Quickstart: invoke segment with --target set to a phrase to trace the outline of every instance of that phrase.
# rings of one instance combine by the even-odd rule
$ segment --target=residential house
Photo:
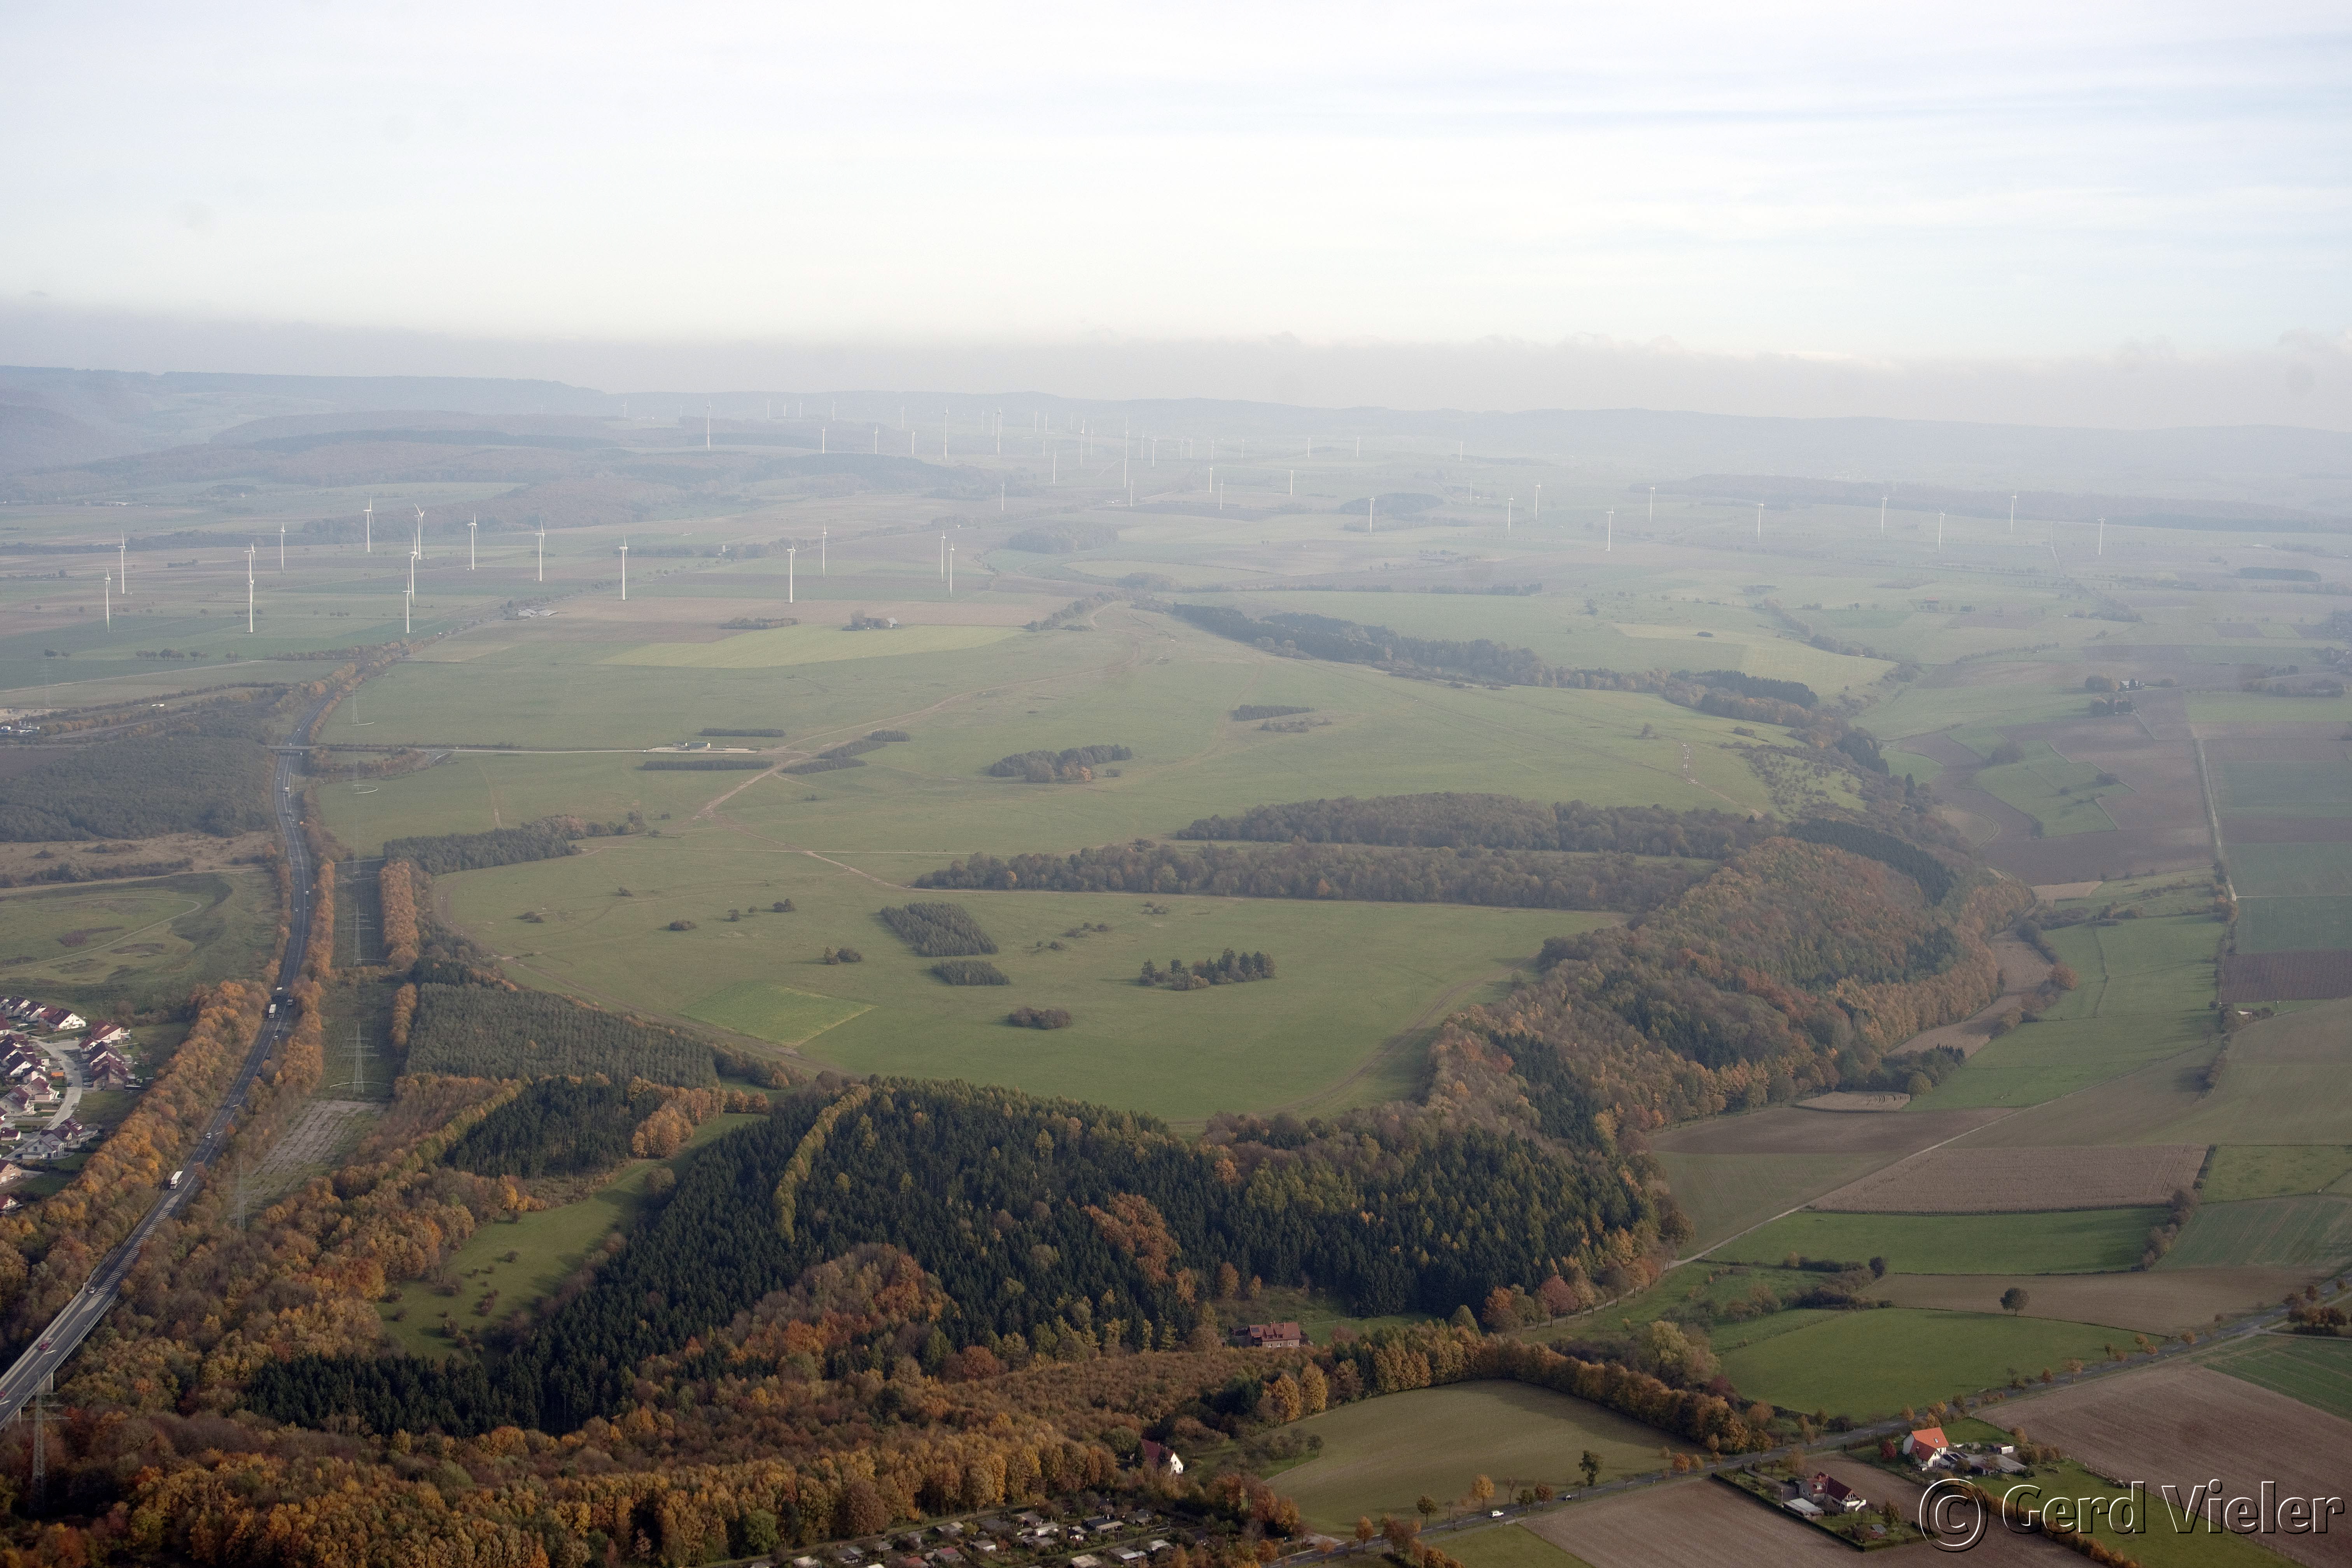
[[[1921,1468],[1927,1468],[1936,1464],[1950,1452],[1952,1447],[1938,1426],[1913,1430],[1905,1436],[1900,1446],[1900,1452]]]
[[[1826,1512],[1860,1512],[1868,1506],[1866,1500],[1857,1491],[1826,1472],[1816,1472],[1806,1484],[1805,1496]]]
[[[1143,1462],[1148,1468],[1163,1471],[1171,1476],[1184,1474],[1184,1463],[1174,1449],[1146,1438],[1142,1444]]]
[[[1301,1326],[1296,1321],[1276,1323],[1248,1325],[1234,1331],[1233,1343],[1247,1348],[1300,1348],[1307,1343]]]
[[[129,1028],[111,1021],[102,1021],[92,1026],[83,1040],[83,1049],[88,1050],[99,1049],[109,1046],[128,1041],[131,1037]]]
[[[117,1090],[128,1089],[133,1081],[133,1074],[130,1063],[111,1051],[101,1051],[89,1065],[88,1077],[92,1087],[100,1089]]]

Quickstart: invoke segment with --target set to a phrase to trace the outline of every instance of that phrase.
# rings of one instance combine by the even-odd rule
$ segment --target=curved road
[[[262,1065],[290,1031],[293,1020],[289,1007],[263,1021],[237,1075],[185,1161],[180,1186],[163,1190],[128,1237],[103,1258],[82,1289],[0,1379],[0,1426],[14,1419],[36,1392],[45,1387],[115,1303],[123,1281],[152,1232],[188,1203],[225,1146],[232,1126]],[[288,988],[303,972],[315,874],[302,833],[294,770],[302,747],[279,748],[272,785],[275,813],[290,875],[291,902],[288,911],[289,938],[277,973],[276,988]],[[298,718],[294,733],[303,733],[331,697],[322,697]]]

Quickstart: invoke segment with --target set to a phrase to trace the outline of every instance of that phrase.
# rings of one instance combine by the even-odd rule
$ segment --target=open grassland
[[[921,654],[962,653],[1022,634],[1011,626],[932,625],[851,632],[839,626],[804,626],[734,633],[715,642],[647,643],[604,657],[602,664],[699,669],[766,669],[802,665]]]
[[[1590,1564],[1517,1523],[1511,1523],[1447,1537],[1443,1550],[1470,1568],[1592,1568]]]
[[[2054,1444],[2097,1473],[2142,1480],[2158,1500],[2168,1484],[2182,1493],[2221,1473],[2231,1495],[2254,1495],[2259,1482],[2274,1482],[2280,1495],[2342,1496],[2343,1452],[2352,1438],[2352,1424],[2282,1394],[2194,1363],[2176,1361],[2063,1388],[2003,1407],[2002,1420],[2023,1426],[2036,1440]],[[2321,1568],[2352,1563],[2352,1532],[2336,1527],[2323,1534],[2270,1536],[2267,1542]]]
[[[1582,1485],[1576,1469],[1579,1454],[1589,1448],[1601,1455],[1605,1479],[1660,1469],[1660,1447],[1692,1451],[1654,1430],[1582,1400],[1513,1383],[1481,1382],[1411,1391],[1339,1406],[1290,1429],[1323,1438],[1318,1457],[1283,1473],[1282,1489],[1295,1498],[1305,1520],[1322,1529],[1344,1532],[1360,1516],[1413,1518],[1415,1500],[1424,1493],[1445,1502],[1465,1497],[1475,1476],[1485,1473],[1503,1493],[1543,1480],[1567,1489]]]
[[[2297,698],[2232,691],[2197,691],[2187,694],[2188,719],[2195,724],[2290,724],[2299,727],[2326,724],[2341,726],[2352,720],[2352,695],[2332,699]]]
[[[1897,1308],[1832,1313],[1795,1331],[1724,1354],[1721,1363],[1743,1395],[1808,1412],[1821,1410],[1864,1419],[2007,1383],[2019,1373],[2032,1378],[2071,1359],[2100,1361],[2119,1334],[2114,1329],[1987,1312],[1940,1312]]]
[[[1693,1223],[1695,1246],[1702,1247],[1838,1188],[1895,1157],[1883,1152],[1806,1154],[1699,1154],[1661,1152],[1658,1156],[1673,1192]]]
[[[2210,1368],[2352,1422],[2352,1341],[2268,1334],[2236,1343],[2213,1356],[2206,1363]]]
[[[2326,1271],[2352,1259],[2352,1199],[2326,1195],[2306,1195],[2205,1205],[2190,1221],[2158,1268],[2163,1269],[2244,1266],[2304,1267]]]
[[[2313,1279],[2309,1269],[2266,1268],[2210,1268],[2074,1275],[1889,1275],[1872,1289],[1876,1295],[1902,1306],[1963,1311],[1990,1311],[1998,1309],[2002,1295],[2012,1287],[2025,1290],[2028,1299],[2021,1315],[2110,1326],[2136,1333],[2170,1335],[2210,1325],[2218,1314],[2231,1318],[2274,1305],[2290,1290],[2298,1289]]]
[[[2236,942],[2240,952],[2249,953],[2352,948],[2352,896],[2319,896],[2289,898],[2247,898],[2240,904]]]
[[[1901,740],[1963,726],[2020,724],[2073,716],[2082,711],[2085,700],[2076,680],[2073,686],[1997,683],[1954,685],[1914,683],[1870,710],[1864,723],[1883,739]],[[1989,672],[1979,667],[1970,673],[1981,679]]]
[[[2352,1146],[2334,1145],[2227,1145],[2217,1149],[2202,1191],[2206,1202],[2223,1203],[2324,1192],[2352,1172]]]
[[[2142,1068],[2204,1044],[2210,1038],[2216,951],[2223,929],[2207,915],[2180,915],[2067,928],[2049,933],[2053,946],[2079,976],[2078,986],[2036,1021],[1989,1044],[1929,1094],[1913,1101],[1913,1111],[1975,1107],[2034,1105]]]
[[[1744,1563],[1764,1568],[1832,1568],[1853,1562],[1853,1549],[1790,1517],[1768,1509],[1719,1482],[1703,1479],[1650,1488],[1539,1514],[1523,1526],[1595,1568],[1687,1568],[1699,1563]]]
[[[2206,1155],[2206,1145],[2148,1145],[2123,1147],[2055,1147],[1992,1153],[1965,1145],[1946,1146],[1885,1168],[1821,1197],[1813,1206],[1826,1212],[1916,1214],[2021,1213],[2063,1207],[2098,1209],[2161,1204],[2194,1184]]]
[[[443,1320],[477,1332],[554,1290],[612,1235],[632,1230],[642,1216],[647,1201],[646,1184],[656,1164],[680,1171],[704,1143],[760,1120],[753,1115],[719,1115],[704,1123],[678,1153],[665,1161],[630,1161],[590,1194],[553,1207],[483,1224],[449,1257],[443,1273],[458,1289],[444,1297],[427,1281],[411,1281],[396,1288],[377,1306],[390,1339],[409,1354],[445,1355],[453,1348],[439,1328]],[[476,1309],[495,1290],[487,1313]]]
[[[515,979],[663,1016],[762,1024],[772,1006],[777,1034],[819,1020],[824,1008],[848,1016],[808,1039],[804,1056],[851,1069],[989,1081],[1198,1120],[1219,1109],[1332,1109],[1409,1093],[1439,1011],[1489,995],[1552,934],[1592,928],[1609,917],[1543,910],[1010,891],[955,895],[1001,948],[993,961],[1013,982],[1006,988],[946,986],[875,915],[908,894],[830,860],[789,852],[759,837],[710,829],[693,836],[593,840],[586,855],[443,877],[436,882],[458,924],[507,955]],[[1143,963],[1213,958],[1227,948],[1269,954],[1276,980],[1181,993],[1134,984]],[[1069,1010],[1074,1025],[1053,1032],[1013,1027],[1003,1018],[1016,1005]],[[822,950],[848,946],[864,954],[859,964],[823,964]],[[764,985],[821,999],[787,1008]]]
[[[1786,1216],[1715,1250],[1720,1258],[1775,1264],[1791,1253],[1809,1258],[1856,1260],[1884,1256],[1890,1272],[1933,1274],[1985,1273],[2089,1273],[2133,1268],[2140,1258],[2149,1226],[2163,1223],[2164,1209],[2143,1207],[1991,1215],[1853,1215],[1806,1211]]]
[[[132,882],[14,890],[0,896],[0,988],[68,1002],[86,1013],[170,1005],[196,984],[249,972],[275,936],[276,889],[260,868],[238,868],[215,873],[197,873]]]
[[[2042,740],[2022,743],[2023,759],[2017,763],[1982,768],[1974,775],[1974,784],[2039,822],[2045,836],[2108,831],[2117,826],[2100,803],[2102,794],[2129,795],[2129,789],[2118,784],[2099,784],[2100,769],[2063,755]]]
[[[2163,1122],[2150,1124],[2146,1136],[2171,1141],[2201,1141],[2219,1145],[2262,1143],[2352,1144],[2352,1101],[2342,1092],[2347,1070],[2352,1070],[2352,999],[2322,1003],[2250,1026],[2229,1037],[2229,1059],[2219,1086]]]
[[[762,981],[746,981],[711,994],[685,1010],[686,1016],[733,1032],[787,1047],[797,1046],[866,1010],[865,1005]]]
[[[1942,771],[1943,764],[1925,755],[1894,747],[1884,747],[1881,752],[1882,759],[1887,763],[1891,776],[1897,778],[1909,777],[1919,786],[1930,786]]]

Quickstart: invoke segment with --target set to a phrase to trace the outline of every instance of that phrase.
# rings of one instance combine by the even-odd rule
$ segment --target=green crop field
[[[2241,900],[2326,897],[2352,885],[2352,842],[2229,845],[2228,860],[2232,883]]]
[[[1983,1047],[1911,1109],[1941,1110],[1981,1107],[2033,1105],[2138,1070],[2205,1044],[2210,1035],[2215,956],[2224,929],[2209,915],[2196,914],[2126,921],[2111,926],[2074,926],[2047,933],[2053,947],[2078,974],[2078,985],[2042,1016]]]
[[[1901,740],[1964,725],[2018,724],[2074,715],[2084,710],[2085,695],[2078,689],[2003,685],[1965,686],[1924,685],[1914,683],[1872,710],[1866,723],[1873,732],[1885,739]]]
[[[2186,699],[2189,721],[2198,724],[2246,723],[2309,725],[2330,724],[2340,726],[2352,721],[2352,695],[2332,699],[2299,698],[2232,691],[2200,691],[2189,693]],[[2265,649],[2264,658],[2276,657],[2276,652]]]
[[[1601,1455],[1604,1479],[1658,1470],[1660,1447],[1692,1451],[1650,1428],[1582,1400],[1513,1383],[1478,1382],[1412,1391],[1342,1405],[1286,1429],[1323,1439],[1319,1456],[1282,1474],[1281,1489],[1295,1498],[1305,1520],[1321,1529],[1344,1532],[1361,1516],[1413,1518],[1415,1500],[1424,1493],[1447,1503],[1465,1497],[1475,1475],[1486,1474],[1506,1493],[1520,1483],[1580,1488],[1576,1460],[1586,1448]]]
[[[2071,1359],[2098,1362],[2121,1337],[2116,1330],[2050,1320],[1906,1309],[1883,1309],[1827,1314],[1820,1321],[1721,1357],[1723,1368],[1745,1398],[1864,1419],[2004,1384],[2020,1374],[2032,1378]]]
[[[725,1029],[785,1046],[797,1046],[868,1009],[865,1005],[762,981],[746,981],[710,994],[683,1010],[686,1016]]]
[[[1718,1259],[1777,1264],[1790,1253],[1811,1258],[1857,1260],[1884,1256],[1890,1272],[1939,1274],[1991,1273],[2091,1273],[2130,1268],[2139,1260],[2149,1227],[2163,1222],[2165,1210],[2146,1207],[2008,1214],[1910,1215],[1803,1212],[1787,1216],[1717,1249]]]
[[[2352,1420],[2352,1341],[2265,1334],[2220,1352],[2207,1363],[2218,1370],[2347,1420]]]
[[[2352,1259],[2352,1199],[2326,1195],[2304,1195],[2204,1205],[2189,1222],[2159,1268],[2259,1266],[2304,1267],[2331,1270]]]
[[[2352,947],[2352,895],[2290,898],[2247,898],[2241,902],[2238,925],[2238,951],[2250,953]]]
[[[2352,1106],[2341,1090],[2347,1067],[2352,1067],[2352,1037],[2346,1032],[2352,1016],[2352,999],[2314,1005],[2246,1027],[2229,1037],[2229,1060],[2219,1087],[2146,1133],[2150,1142],[2203,1142],[2221,1145],[2255,1143],[2352,1144]]]
[[[2007,804],[2038,820],[2048,836],[2113,830],[2116,825],[2099,800],[2104,794],[2128,795],[2132,792],[2121,784],[2100,784],[2097,767],[2063,756],[2046,742],[2036,740],[2022,744],[2023,759],[2018,763],[1980,768],[1973,782]]]
[[[2352,771],[2338,762],[2281,760],[2223,760],[2212,768],[2222,816],[2330,817],[2352,815]]]
[[[2352,1171],[2352,1145],[2229,1145],[2215,1150],[2201,1192],[2208,1203],[2221,1203],[2322,1192]]]
[[[1898,1157],[1893,1153],[1771,1154],[1692,1154],[1668,1151],[1657,1155],[1672,1189],[1694,1226],[1694,1243],[1700,1247],[1853,1181]]]
[[[910,895],[834,861],[790,852],[762,837],[702,827],[688,835],[592,840],[592,854],[442,877],[436,883],[460,925],[507,955],[517,981],[730,1027],[762,1021],[757,986],[780,987],[820,1000],[793,1005],[799,1022],[829,1006],[845,1015],[803,1047],[805,1056],[853,1070],[969,1079],[1129,1106],[1193,1121],[1217,1110],[1337,1107],[1395,1097],[1413,1085],[1434,1008],[1475,1001],[1527,964],[1547,936],[1592,928],[1611,917],[1562,911],[1286,900],[1005,891],[955,894],[997,942],[1010,987],[946,987],[874,914]],[[1276,979],[1181,994],[1134,984],[1142,963],[1213,957],[1226,948],[1268,953]],[[1073,1026],[1048,1032],[1007,1026],[1006,1011],[1022,1005],[1069,1010]],[[855,947],[864,963],[824,965],[824,948]],[[692,931],[665,930],[676,919],[696,921]],[[774,914],[769,906],[788,898],[796,911]]]
[[[445,1271],[459,1287],[455,1296],[442,1297],[426,1281],[411,1281],[395,1288],[377,1307],[390,1337],[408,1353],[437,1357],[452,1348],[436,1329],[442,1317],[478,1331],[557,1289],[608,1236],[634,1228],[646,1205],[646,1184],[656,1164],[680,1171],[703,1144],[761,1120],[752,1115],[727,1114],[705,1121],[684,1148],[667,1161],[632,1160],[588,1196],[552,1207],[483,1224],[448,1258]],[[487,1315],[474,1310],[486,1293],[494,1289],[499,1293]]]

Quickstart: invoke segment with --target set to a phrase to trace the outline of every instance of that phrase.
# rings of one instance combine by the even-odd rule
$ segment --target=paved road
[[[151,1209],[124,1241],[106,1256],[82,1289],[21,1357],[0,1376],[0,1426],[14,1419],[32,1395],[54,1376],[115,1303],[123,1282],[151,1235],[189,1202],[226,1142],[229,1131],[262,1065],[292,1029],[291,1009],[283,1009],[278,1017],[265,1019],[237,1075],[185,1162],[179,1187],[162,1191]],[[303,972],[315,873],[300,827],[300,796],[293,791],[300,747],[278,752],[272,786],[276,816],[291,877],[292,902],[289,913],[289,934],[275,984],[289,987]],[[295,733],[302,733],[330,699],[322,698],[298,719]]]

